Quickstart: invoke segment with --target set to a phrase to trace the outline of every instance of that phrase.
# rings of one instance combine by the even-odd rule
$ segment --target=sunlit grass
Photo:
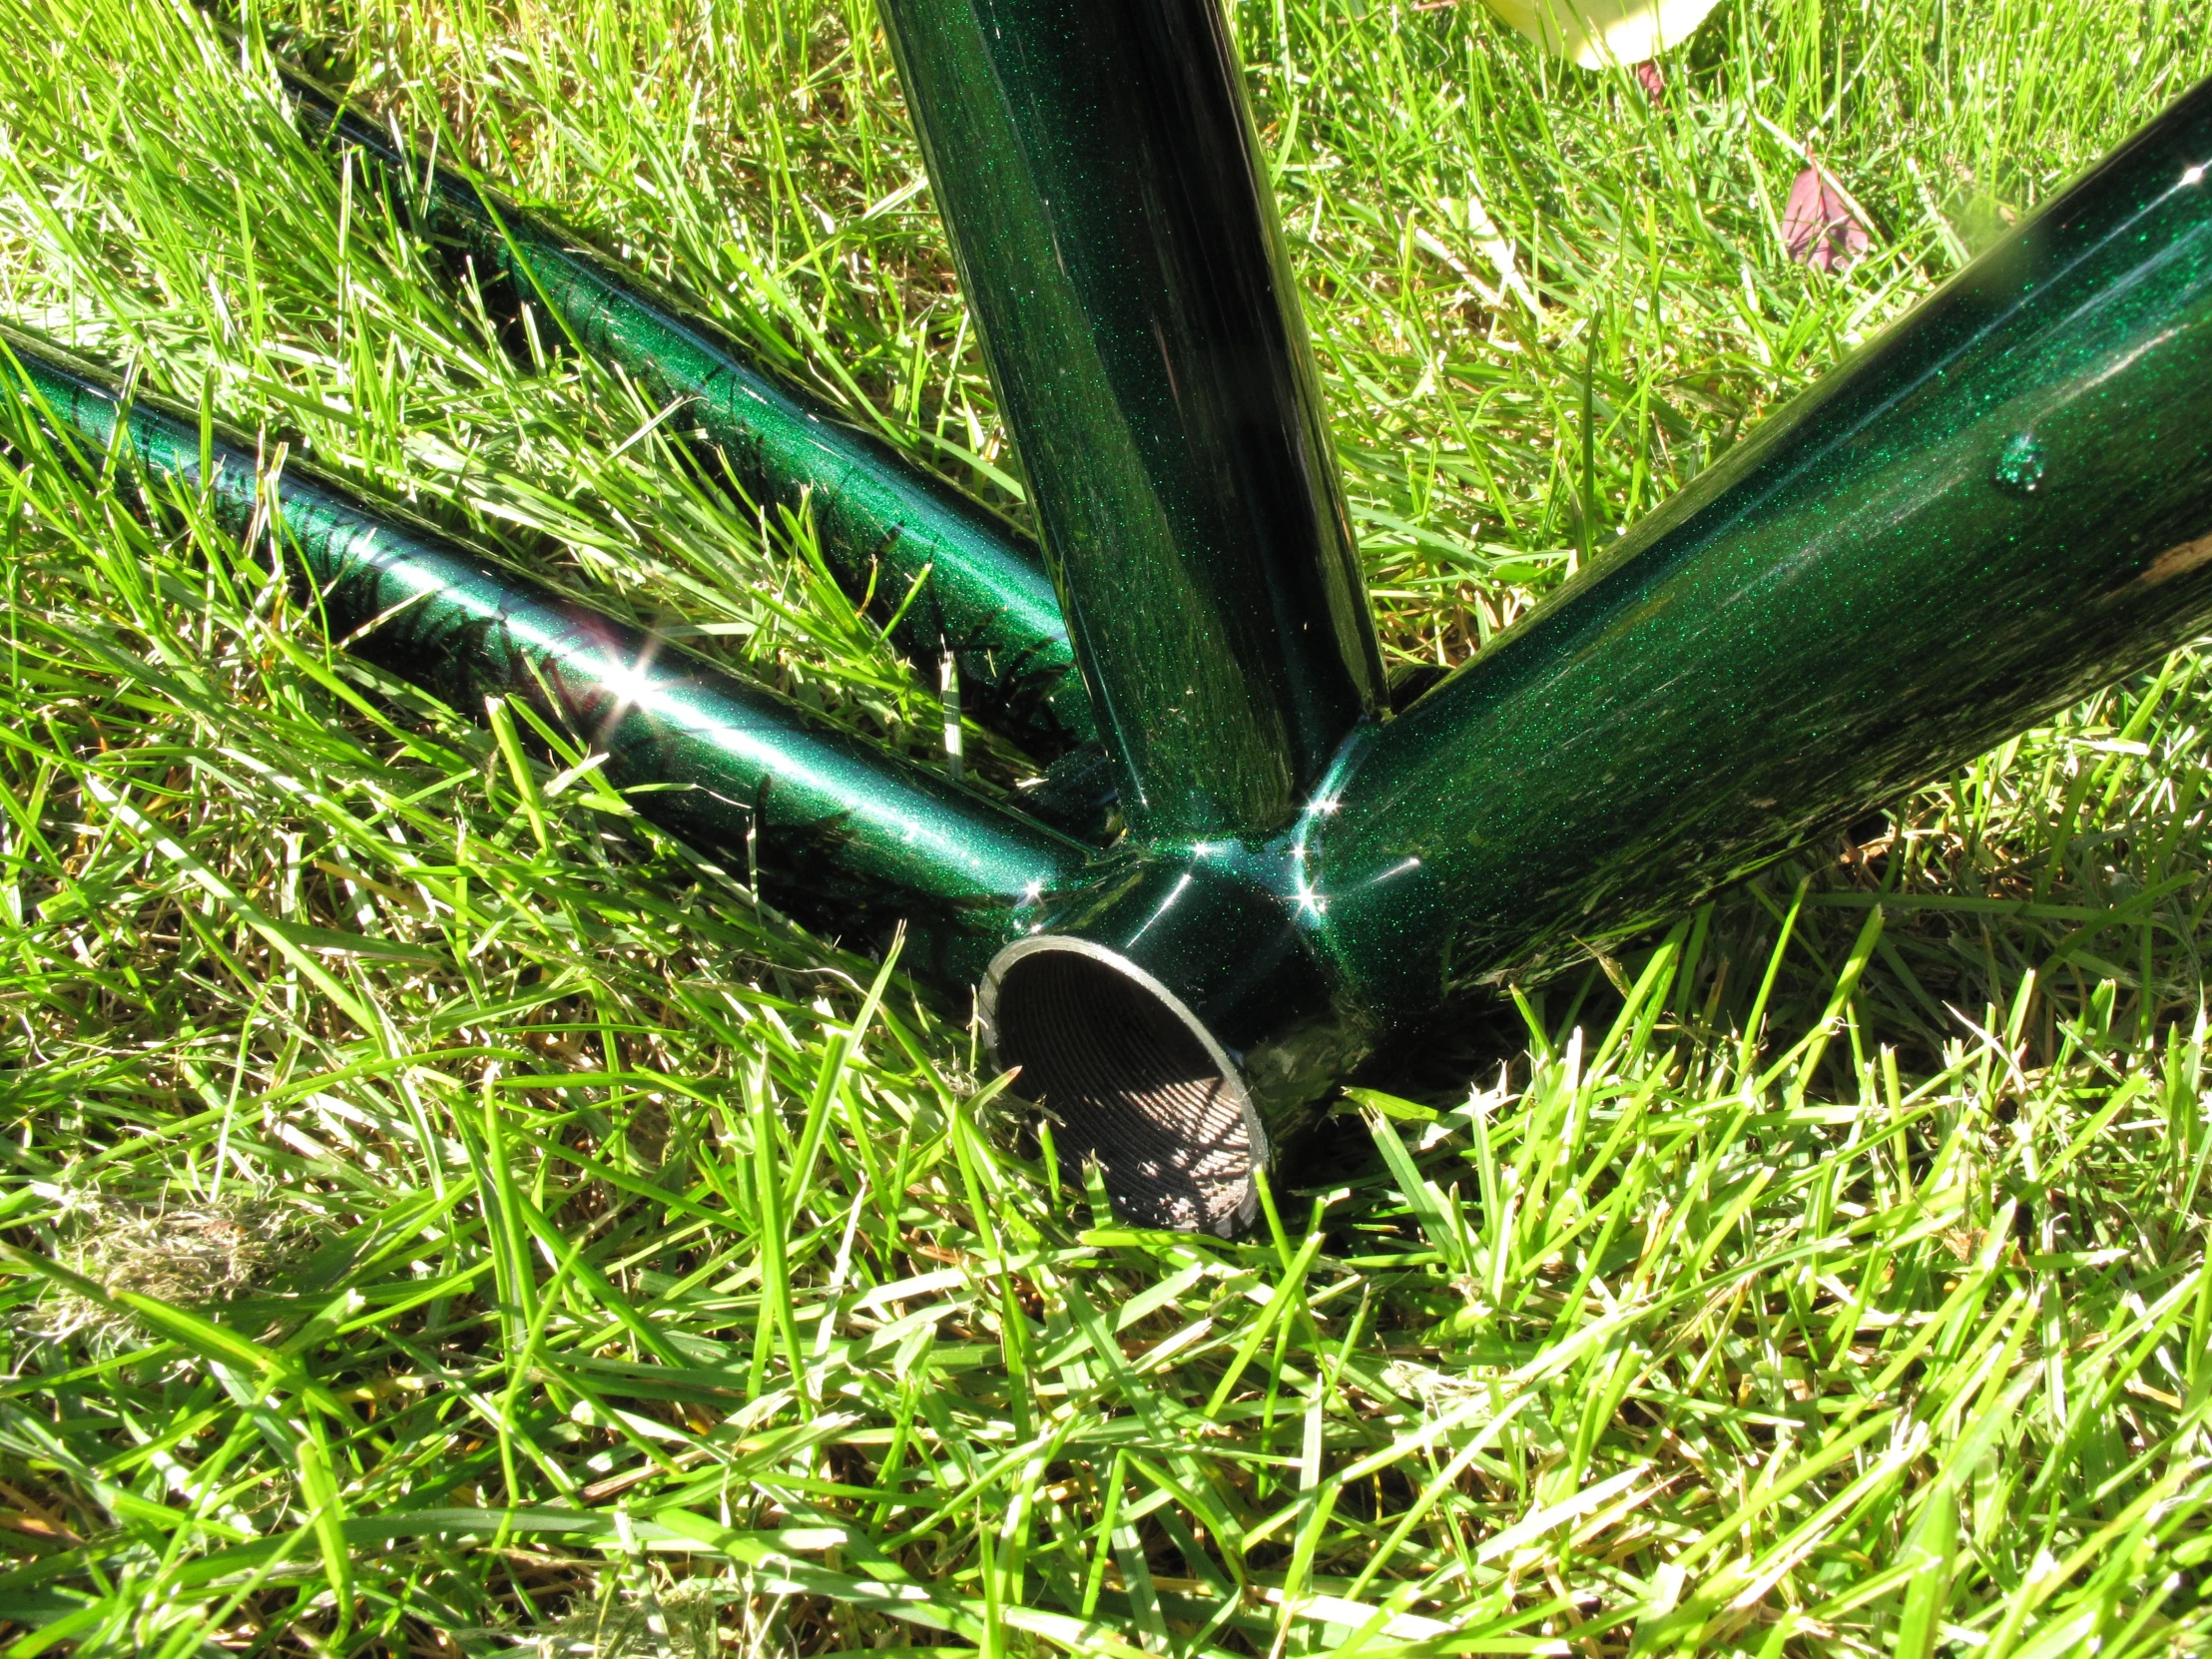
[[[0,682],[0,1088],[9,1381],[0,1385],[0,1640],[11,1653],[828,1653],[918,1645],[1013,1653],[2166,1653],[2205,1645],[2212,1349],[2205,1043],[2207,689],[2195,649],[1621,953],[1468,1011],[1371,1072],[1276,1176],[1265,1226],[1242,1244],[1132,1234],[1037,1165],[960,1009],[776,917],[583,788],[555,795],[543,844],[487,735],[331,648],[272,565],[173,507],[152,524],[5,415],[6,671]],[[165,0],[0,0],[0,307],[664,626],[926,758],[939,735],[933,700],[809,561],[804,523],[761,520],[699,480],[631,387],[547,337],[500,328],[389,207],[296,138],[263,53],[304,62],[662,279],[930,464],[1018,509],[1018,485],[867,6],[284,4],[252,13],[246,49]],[[1479,9],[1254,1],[1237,15],[1392,656],[1454,661],[2212,64],[2198,10],[2083,0],[1732,0],[1669,66],[1666,96],[1546,63]],[[1875,251],[1841,278],[1791,265],[1776,220],[1807,141],[1870,212]]]

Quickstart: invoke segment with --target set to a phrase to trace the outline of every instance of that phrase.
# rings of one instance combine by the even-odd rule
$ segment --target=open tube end
[[[1154,977],[1119,953],[1082,939],[1046,934],[1019,941],[998,954],[983,988],[983,1017],[998,1063],[1021,1070],[1016,1087],[1050,1114],[1060,1154],[1074,1170],[1095,1158],[1118,1215],[1138,1226],[1233,1235],[1249,1224],[1258,1210],[1253,1170],[1268,1154],[1264,1132],[1235,1064],[1192,1012]]]

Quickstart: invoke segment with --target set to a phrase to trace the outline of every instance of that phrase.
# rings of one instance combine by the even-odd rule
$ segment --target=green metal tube
[[[997,1051],[1045,1101],[1103,1149],[1132,1213],[1171,1225],[1232,1227],[1251,1213],[1250,1171],[1343,1065],[1393,1027],[1520,962],[1641,927],[1930,779],[2212,626],[2212,82],[2207,82],[1653,516],[1549,602],[1393,721],[1354,733],[1290,832],[1264,844],[1223,840],[1156,857],[1078,894],[995,963],[984,997]],[[1122,1044],[1082,1012],[1118,998],[1145,1044]]]
[[[126,440],[150,481],[200,493],[225,529],[243,534],[265,501],[332,640],[468,713],[495,695],[523,701],[583,748],[608,755],[604,776],[618,788],[660,784],[631,798],[641,815],[744,878],[770,902],[818,927],[877,943],[899,915],[909,920],[908,969],[964,990],[998,946],[1027,929],[1047,894],[1074,881],[1087,849],[677,646],[587,608],[388,507],[372,506],[301,462],[287,462],[266,496],[253,444],[143,395],[125,404],[111,376],[50,344],[0,325],[0,342],[33,409],[56,434],[102,450]]]
[[[1383,678],[1298,301],[1226,23],[1212,0],[882,0],[880,5],[968,301],[1032,492],[1045,548],[1108,751],[1120,769],[1122,819],[1139,841],[1268,833],[1289,827],[1351,727],[1382,710]]]
[[[1551,603],[1425,697],[1346,763],[1304,840],[1309,885],[1328,902],[1330,951],[1366,1001],[1429,1003],[1514,961],[1642,924],[1815,838],[2157,657],[2205,626],[2212,605],[2212,91],[2208,82],[1634,531]]]
[[[620,366],[659,400],[689,399],[684,424],[703,432],[746,495],[758,504],[810,505],[825,559],[849,593],[871,595],[875,615],[892,622],[892,641],[933,680],[943,651],[957,654],[966,712],[1044,761],[1096,738],[1097,729],[1052,587],[1033,544],[1000,516],[912,464],[818,399],[755,366],[725,331],[596,253],[555,220],[525,210],[445,168],[426,168],[389,133],[345,108],[338,96],[291,70],[279,71],[307,129],[321,141],[362,154],[422,191],[430,229],[560,319],[583,350]]]

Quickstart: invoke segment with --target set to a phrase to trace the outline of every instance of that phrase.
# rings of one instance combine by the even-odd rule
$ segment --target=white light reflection
[[[1155,923],[1172,908],[1194,879],[1188,871],[1181,874],[1175,886],[1145,923],[1132,934],[1124,947],[1125,950],[1132,948]]]
[[[601,676],[603,682],[624,706],[640,702],[649,688],[649,681],[639,668],[618,661],[609,665]]]
[[[607,736],[629,708],[646,703],[654,691],[651,671],[660,643],[658,637],[648,636],[644,650],[637,662],[632,664],[615,657],[610,658],[599,668],[598,679],[616,699],[608,711],[601,730],[601,742],[603,747]]]

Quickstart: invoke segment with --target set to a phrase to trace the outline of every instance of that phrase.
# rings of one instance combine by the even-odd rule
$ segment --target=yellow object
[[[1649,60],[1668,47],[1682,45],[1716,5],[1718,0],[1485,0],[1499,17],[1556,56],[1569,57],[1582,67],[1596,69],[1610,62],[1633,64]]]

